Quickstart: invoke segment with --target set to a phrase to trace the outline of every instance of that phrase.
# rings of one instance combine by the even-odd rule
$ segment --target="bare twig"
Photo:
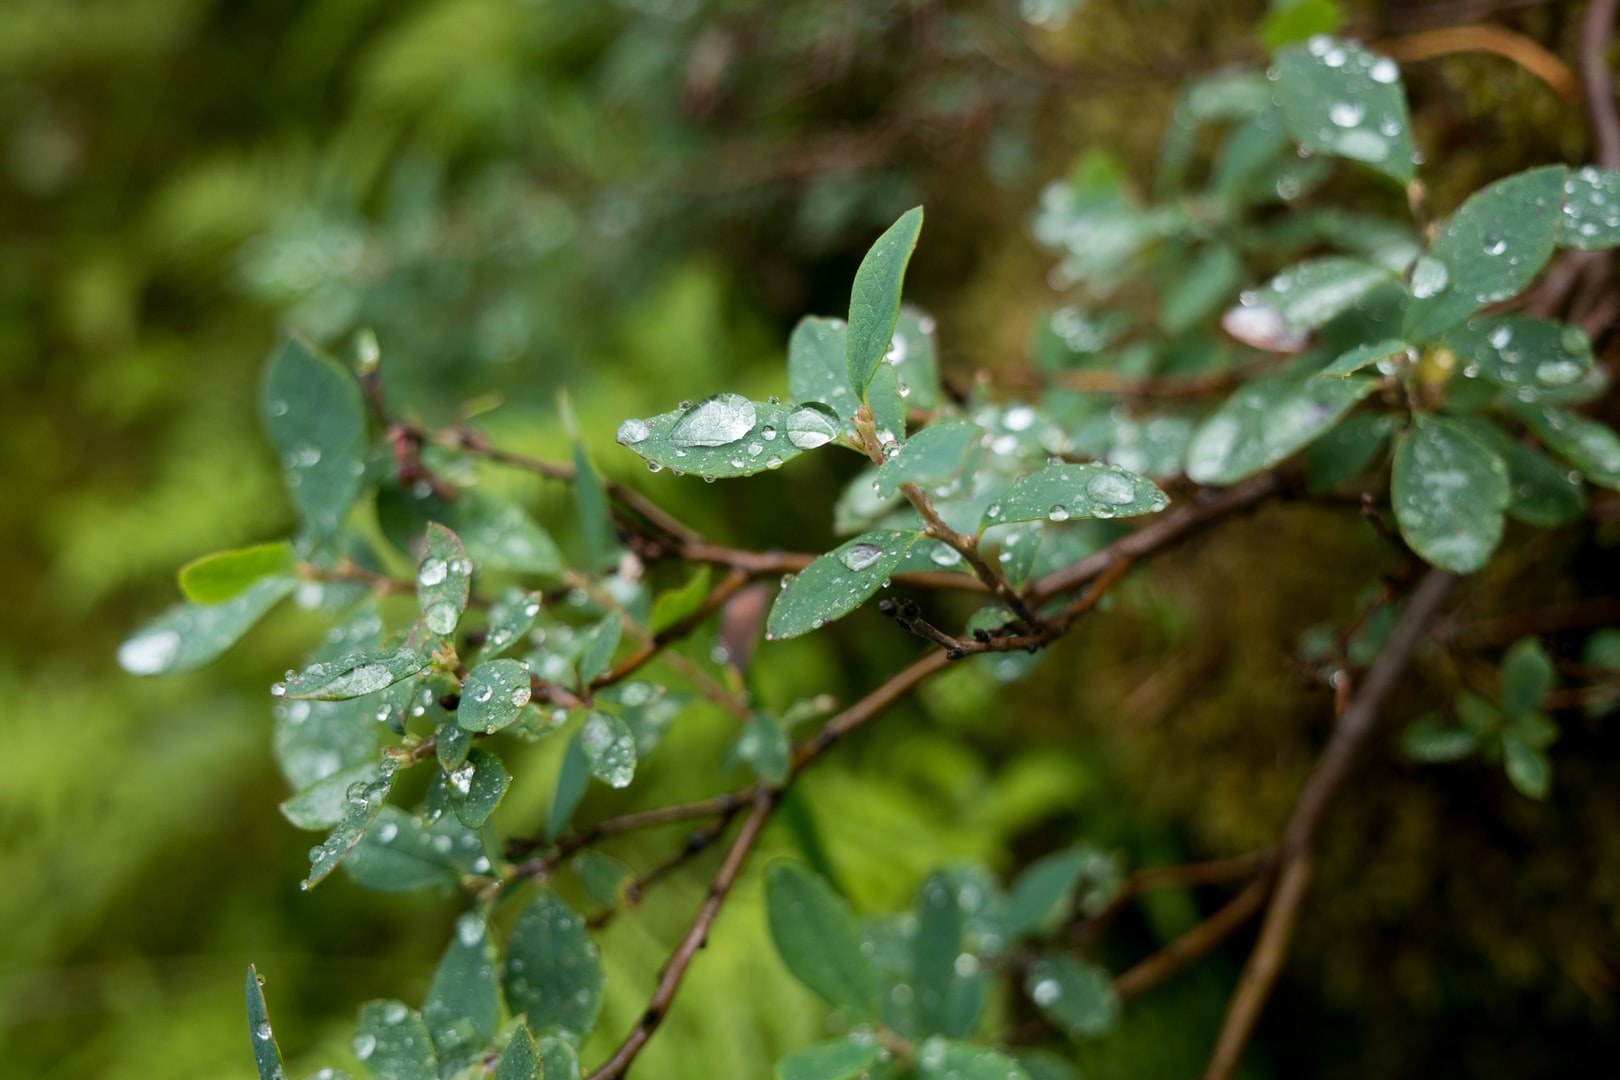
[[[1611,41],[1617,8],[1617,0],[1591,0],[1582,26],[1580,58],[1581,80],[1588,115],[1593,131],[1595,163],[1606,169],[1620,169],[1620,118],[1617,114],[1613,78],[1608,68],[1607,53]]]
[[[1270,881],[1262,879],[1252,882],[1211,916],[1163,948],[1117,976],[1112,984],[1122,999],[1136,996],[1155,986],[1207,953],[1261,909],[1270,890]]]
[[[1467,52],[1490,52],[1510,60],[1540,80],[1572,105],[1580,104],[1581,92],[1576,77],[1560,59],[1529,37],[1495,25],[1476,24],[1423,31],[1409,36],[1380,42],[1379,47],[1397,61],[1407,63]]]

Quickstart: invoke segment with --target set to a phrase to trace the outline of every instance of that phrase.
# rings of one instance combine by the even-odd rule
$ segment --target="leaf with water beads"
[[[1511,498],[1507,469],[1501,459],[1451,421],[1419,414],[1397,444],[1392,475],[1391,496],[1400,532],[1413,549],[1430,564],[1457,573],[1471,573],[1484,565],[1501,536],[1504,512]]]
[[[858,1021],[875,1019],[873,978],[870,965],[861,950],[856,926],[847,905],[821,878],[794,862],[775,862],[766,870],[766,905],[771,934],[781,958],[796,978],[835,1008],[841,1009]]]
[[[826,405],[837,418],[847,421],[853,418],[860,403],[860,398],[849,384],[846,356],[847,324],[841,319],[810,316],[800,320],[790,335],[787,360],[789,397],[800,404],[819,403]]]
[[[157,675],[194,669],[216,658],[237,641],[271,609],[294,589],[296,582],[290,578],[275,577],[261,581],[231,599],[218,604],[202,606],[190,604],[176,605],[144,625],[121,644],[117,653],[118,662],[125,671],[138,675]]]
[[[1346,418],[1328,435],[1313,442],[1304,455],[1305,476],[1308,489],[1314,494],[1325,493],[1359,474],[1373,463],[1394,429],[1395,421],[1390,414],[1356,413]]]
[[[448,528],[437,523],[428,523],[422,557],[418,568],[417,585],[418,604],[424,623],[430,632],[442,637],[451,636],[468,601],[472,566],[460,538]]]
[[[919,206],[907,211],[883,233],[864,257],[856,273],[852,288],[846,349],[846,365],[851,386],[863,397],[876,369],[890,349],[899,313],[904,276],[923,224],[923,209]]]
[[[757,777],[768,784],[779,785],[786,779],[791,759],[791,744],[782,726],[772,718],[757,712],[745,726],[734,747],[736,758],[749,766]]]
[[[1559,246],[1577,250],[1595,250],[1620,246],[1620,171],[1587,166],[1568,172],[1564,182],[1564,195],[1558,240]]]
[[[1052,1023],[1074,1040],[1102,1037],[1111,1028],[1119,1013],[1119,998],[1106,971],[1094,965],[1081,963],[1059,953],[1048,953],[1034,962],[1025,978],[1025,991]]]
[[[481,663],[472,669],[464,680],[456,712],[458,725],[470,731],[490,733],[501,729],[514,721],[522,709],[530,701],[532,676],[526,662],[507,658]]]
[[[519,1024],[512,1033],[500,1061],[494,1080],[543,1080],[545,1071],[538,1046],[526,1025]]]
[[[578,678],[582,687],[587,686],[607,669],[621,638],[623,626],[623,616],[618,612],[612,612],[583,635],[584,640],[577,663]]]
[[[1409,117],[1398,68],[1393,61],[1352,43],[1321,35],[1312,37],[1306,46],[1283,49],[1276,57],[1276,79],[1287,132],[1303,149],[1358,161],[1404,185],[1412,179],[1414,169]]]
[[[249,965],[246,979],[246,1003],[250,1036],[255,1062],[260,1080],[287,1080],[284,1068],[268,1017],[266,1004],[260,980],[254,965]]]
[[[427,659],[414,649],[403,648],[387,652],[363,653],[346,656],[337,660],[318,662],[272,686],[271,694],[291,700],[333,701],[360,697],[386,688],[423,670]]]
[[[1045,520],[1060,522],[1075,519],[1106,519],[1156,513],[1168,505],[1168,497],[1148,479],[1115,466],[1091,463],[1051,465],[1015,481],[1002,496],[985,509],[980,528],[1019,522]]]
[[[264,578],[290,577],[296,569],[298,560],[289,542],[278,541],[213,554],[191,562],[179,571],[179,584],[182,592],[191,603],[205,605],[222,603],[239,595]]]
[[[1015,1061],[992,1049],[974,1044],[945,1039],[935,1036],[925,1041],[918,1050],[915,1072],[918,1080],[1030,1080],[1029,1074]]]
[[[297,828],[309,830],[329,830],[342,821],[348,810],[347,792],[354,783],[369,780],[375,774],[375,767],[369,760],[367,763],[339,770],[304,788],[280,804],[279,808],[286,819]]]
[[[1318,374],[1318,378],[1348,376],[1368,366],[1405,355],[1409,347],[1406,342],[1399,339],[1388,339],[1355,347],[1341,354]]]
[[[1199,484],[1229,485],[1282,461],[1332,428],[1358,402],[1377,388],[1373,380],[1358,376],[1336,379],[1316,379],[1312,373],[1293,371],[1257,379],[1236,392],[1196,429],[1187,449],[1187,476]]]
[[[333,536],[340,528],[361,487],[364,472],[365,412],[357,380],[337,362],[313,351],[297,340],[288,340],[275,355],[266,371],[262,395],[265,423],[282,461],[288,493],[308,531],[320,540]]]
[[[878,470],[874,483],[879,497],[887,497],[895,493],[903,483],[934,485],[950,480],[969,469],[977,456],[984,431],[977,425],[963,421],[945,420],[927,427],[911,436]]]
[[[490,604],[487,626],[479,655],[480,660],[490,660],[523,641],[531,629],[542,607],[541,593],[510,588]]]
[[[465,872],[488,873],[490,866],[477,834],[460,826],[453,816],[442,816],[428,828],[420,820],[395,806],[386,806],[344,862],[345,870],[356,883],[378,892],[399,893],[429,888],[454,886]]]
[[[818,1043],[794,1052],[781,1059],[775,1066],[775,1080],[857,1080],[868,1075],[881,1059],[883,1048],[872,1032],[863,1029],[851,1033],[847,1037]]]
[[[940,398],[940,383],[936,345],[934,336],[936,324],[933,316],[908,305],[902,305],[888,352],[883,360],[893,368],[907,406],[912,409],[931,410],[938,406]]]
[[[767,621],[768,639],[790,638],[810,632],[854,610],[881,588],[922,534],[904,530],[878,530],[862,534],[818,558],[784,584],[773,605]]]
[[[580,732],[579,741],[592,775],[615,788],[624,788],[632,782],[637,764],[637,749],[635,735],[624,721],[612,714],[592,710]]]
[[[1591,339],[1579,327],[1524,316],[1510,315],[1472,320],[1445,335],[1443,343],[1455,353],[1469,375],[1475,373],[1515,394],[1522,401],[1537,399],[1543,391],[1565,387],[1585,377],[1593,368]]]
[[[474,910],[457,917],[453,932],[439,962],[423,1002],[422,1016],[442,1059],[448,1062],[453,1058],[467,1063],[495,1036],[499,1023],[500,998],[497,951],[483,914]]]
[[[1547,447],[1581,472],[1589,482],[1613,490],[1620,490],[1620,436],[1604,424],[1551,406],[1526,405],[1511,401],[1508,408],[1538,436]]]
[[[378,1080],[437,1080],[439,1074],[434,1045],[421,1016],[401,1002],[393,1000],[379,1000],[366,1003],[361,1010],[357,1032],[350,1044],[354,1052]]]
[[[446,517],[465,547],[466,554],[482,568],[507,570],[550,578],[559,576],[565,568],[564,560],[553,538],[517,504],[487,491],[474,488],[462,491],[447,507]]]
[[[481,828],[504,797],[512,779],[500,758],[494,754],[480,749],[471,749],[463,764],[443,774],[451,807],[462,824],[472,829]]]
[[[345,795],[347,805],[345,815],[323,843],[310,850],[311,870],[300,886],[307,890],[328,876],[356,844],[381,813],[390,792],[396,768],[393,759],[385,758],[374,771],[370,779],[357,781],[348,788]]]
[[[962,920],[950,882],[942,873],[936,872],[925,881],[916,898],[916,929],[913,936],[912,983],[915,994],[915,1013],[920,1033],[935,1033],[944,1030],[943,1022],[950,993],[957,979],[957,963],[961,950]]]
[[[1320,327],[1351,307],[1375,289],[1399,279],[1387,268],[1358,259],[1344,256],[1330,256],[1305,261],[1282,271],[1254,293],[1244,295],[1244,308],[1275,313],[1291,331],[1305,331]]]
[[[525,1016],[528,1024],[535,1029],[555,1027],[582,1037],[594,1028],[604,981],[597,950],[586,930],[583,920],[551,891],[542,889],[524,910],[513,927],[508,944],[505,987],[511,1014]]]
[[[1525,523],[1545,528],[1556,527],[1579,518],[1585,509],[1585,498],[1580,476],[1555,462],[1549,457],[1514,438],[1494,423],[1481,417],[1457,417],[1454,422],[1503,461],[1507,468],[1512,496],[1507,511],[1508,515]]]
[[[645,459],[654,471],[667,468],[676,473],[698,475],[708,478],[730,478],[752,475],[781,467],[786,462],[837,437],[839,428],[835,417],[823,407],[751,401],[737,394],[723,393],[645,420],[629,419],[619,426],[615,440]]]

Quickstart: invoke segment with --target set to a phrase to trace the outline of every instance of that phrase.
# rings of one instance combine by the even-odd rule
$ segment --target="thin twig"
[[[1378,47],[1399,62],[1410,63],[1458,53],[1485,52],[1506,58],[1537,78],[1572,105],[1580,104],[1581,91],[1574,73],[1555,55],[1527,36],[1491,24],[1476,24],[1423,31],[1406,37],[1379,42]]]
[[[1114,989],[1122,999],[1136,996],[1155,986],[1207,953],[1261,909],[1270,890],[1270,882],[1264,878],[1252,882],[1215,913],[1155,953],[1123,972],[1113,980]]]
[[[1592,127],[1596,164],[1607,169],[1620,169],[1620,117],[1617,113],[1613,80],[1606,61],[1617,10],[1617,0],[1591,0],[1582,28],[1580,57],[1581,79],[1588,116]]]

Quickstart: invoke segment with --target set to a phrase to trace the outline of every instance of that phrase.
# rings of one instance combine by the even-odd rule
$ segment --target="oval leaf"
[[[1620,172],[1588,166],[1568,172],[1564,185],[1564,198],[1558,240],[1561,246],[1578,250],[1597,250],[1620,245]]]
[[[276,696],[290,699],[330,701],[360,697],[386,688],[421,671],[426,665],[426,659],[413,649],[405,648],[383,653],[363,653],[346,656],[334,661],[316,662],[284,682],[273,685],[270,691]]]
[[[962,421],[948,420],[929,426],[909,437],[894,456],[888,459],[878,470],[875,482],[879,497],[892,496],[904,482],[931,486],[952,479],[970,467],[970,462],[977,457],[984,432],[978,425]]]
[[[307,530],[317,538],[329,538],[338,531],[360,490],[364,471],[365,413],[359,386],[351,374],[335,361],[313,351],[297,340],[288,340],[274,356],[266,372],[262,397],[266,428],[281,458],[288,493]]]
[[[890,349],[899,313],[904,276],[923,224],[923,209],[919,206],[907,211],[883,233],[864,257],[853,282],[846,350],[846,366],[851,387],[864,399],[866,388],[878,366]]]
[[[1106,1034],[1118,1016],[1119,1000],[1107,972],[1094,965],[1079,963],[1059,953],[1044,955],[1032,965],[1026,977],[1025,988],[1031,999],[1050,1021],[1072,1039],[1096,1038]]]
[[[533,1037],[526,1026],[520,1024],[513,1032],[506,1048],[501,1056],[500,1063],[495,1075],[495,1080],[543,1080],[544,1070],[539,1049]]]
[[[261,581],[229,600],[213,605],[177,605],[143,626],[120,645],[117,656],[120,666],[129,673],[139,675],[165,674],[193,669],[213,660],[238,640],[273,607],[294,589],[296,582],[292,578],[278,577]]]
[[[1352,43],[1320,35],[1311,38],[1307,46],[1284,49],[1276,57],[1278,93],[1289,135],[1305,149],[1358,161],[1404,185],[1413,178],[1413,148],[1409,129],[1410,123],[1398,67],[1393,61]]]
[[[428,888],[454,886],[461,878],[460,860],[473,854],[472,863],[478,860],[476,835],[456,826],[460,834],[455,836],[445,818],[436,823],[430,832],[418,819],[394,806],[386,806],[344,862],[345,870],[352,879],[367,888],[384,893],[403,893]]]
[[[1168,504],[1168,497],[1148,479],[1113,465],[1089,464],[1060,464],[1049,466],[1015,481],[1000,498],[986,508],[979,528],[1018,522],[1044,520],[1060,522],[1076,519],[1105,519],[1136,516],[1162,511]]]
[[[179,571],[179,583],[182,593],[194,604],[218,604],[236,597],[262,579],[277,576],[290,576],[297,567],[297,559],[289,542],[279,541],[209,555],[188,564]]]
[[[428,523],[422,558],[418,568],[417,587],[418,606],[428,630],[441,637],[452,635],[468,601],[472,568],[461,540],[453,531],[437,523]]]
[[[627,724],[616,716],[602,711],[592,711],[580,732],[579,741],[592,775],[615,788],[624,788],[633,781],[637,761],[637,748],[635,735]]]
[[[1546,320],[1514,315],[1473,320],[1447,334],[1444,340],[1465,366],[1465,374],[1475,373],[1517,394],[1521,401],[1529,399],[1539,391],[1567,386],[1584,378],[1593,368],[1592,342],[1580,328]]]
[[[603,980],[597,949],[586,931],[583,920],[556,895],[543,889],[526,907],[513,928],[508,945],[505,987],[511,1013],[524,1016],[531,1028],[557,1027],[582,1037],[593,1029],[600,1003]]]
[[[463,543],[467,555],[481,567],[552,577],[559,576],[565,568],[563,558],[552,537],[517,504],[483,490],[469,489],[461,492],[447,509],[448,522]]]
[[[1498,457],[1451,422],[1419,414],[1397,443],[1392,478],[1392,500],[1401,534],[1418,554],[1431,564],[1456,573],[1469,573],[1483,566],[1499,541],[1510,494],[1506,465]]]
[[[423,1003],[422,1015],[442,1061],[468,1064],[495,1035],[499,1024],[498,956],[483,914],[468,911],[457,919],[453,934],[437,967]]]
[[[378,1080],[438,1080],[438,1062],[428,1031],[419,1015],[399,1001],[380,1000],[369,1002],[362,1007],[357,1032],[350,1044],[355,1054]]]
[[[916,901],[916,929],[913,939],[912,978],[915,997],[915,1014],[921,1033],[929,1034],[944,1031],[947,1004],[957,980],[956,963],[961,952],[962,918],[951,883],[943,873],[935,872],[924,882]]]
[[[513,659],[498,659],[477,665],[469,672],[462,685],[457,713],[457,724],[466,730],[489,733],[499,730],[513,722],[531,698],[532,675],[525,662]]]
[[[1245,293],[1243,309],[1274,312],[1289,329],[1300,331],[1317,328],[1349,308],[1373,289],[1398,280],[1395,274],[1383,267],[1350,257],[1334,256],[1305,261],[1283,271],[1252,295]]]
[[[1620,490],[1620,437],[1606,425],[1563,410],[1548,406],[1528,406],[1510,402],[1510,407],[1550,449],[1579,470],[1592,483],[1614,490]]]
[[[772,607],[767,623],[767,639],[791,638],[815,630],[857,608],[881,587],[922,534],[903,530],[880,530],[862,534],[814,560],[805,570],[787,580]]]
[[[867,1075],[880,1059],[882,1047],[869,1031],[858,1031],[845,1038],[820,1043],[792,1053],[777,1063],[775,1073],[777,1080],[853,1080]]]
[[[741,477],[775,469],[802,453],[828,443],[838,435],[838,426],[825,411],[810,406],[751,401],[737,394],[725,393],[649,419],[626,420],[618,429],[615,441],[636,453],[657,470],[667,468],[676,473],[698,475],[707,479]]]
[[[919,1080],[1030,1080],[1029,1074],[1015,1061],[986,1047],[943,1039],[936,1036],[925,1041],[919,1049],[916,1061],[916,1074]]]
[[[1389,339],[1359,346],[1343,353],[1319,373],[1318,377],[1345,377],[1380,361],[1404,355],[1410,347],[1401,339]]]
[[[1374,381],[1359,377],[1325,380],[1301,373],[1287,373],[1258,379],[1236,392],[1196,430],[1187,448],[1187,476],[1198,483],[1224,485],[1233,483],[1280,462],[1333,427],[1355,404],[1374,390]]]
[[[495,810],[510,785],[511,777],[500,758],[486,750],[472,749],[468,753],[464,763],[444,774],[451,807],[462,824],[472,829],[480,828]]]
[[[834,1007],[842,1009],[857,1020],[875,1019],[873,977],[869,963],[861,951],[856,925],[844,901],[818,876],[798,864],[778,861],[768,868],[766,878],[767,913],[772,937],[784,962],[795,977]]]
[[[358,780],[345,793],[346,806],[345,815],[323,843],[310,850],[311,870],[299,887],[306,891],[325,878],[351,850],[382,812],[391,789],[395,768],[391,759],[385,759],[369,780]]]

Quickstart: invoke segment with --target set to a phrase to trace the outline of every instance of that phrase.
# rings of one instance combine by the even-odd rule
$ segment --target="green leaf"
[[[187,600],[195,604],[207,605],[223,603],[241,594],[262,579],[273,577],[289,577],[295,572],[298,561],[290,543],[278,541],[209,555],[187,564],[179,573],[179,585]]]
[[[588,785],[591,775],[590,761],[586,754],[581,736],[577,734],[569,742],[564,752],[546,821],[545,837],[548,842],[556,839],[567,827]]]
[[[436,726],[436,737],[435,756],[444,772],[449,772],[464,764],[470,751],[473,739],[473,733],[459,726],[454,717]]]
[[[542,607],[541,593],[510,589],[490,605],[484,642],[479,654],[480,660],[487,661],[496,657],[502,652],[522,642],[532,627]]]
[[[1552,663],[1536,639],[1529,637],[1518,640],[1510,648],[1503,659],[1500,701],[1504,715],[1511,721],[1530,713],[1536,709],[1542,696],[1550,690],[1554,682],[1554,673]]]
[[[908,530],[878,530],[862,534],[818,558],[797,575],[787,580],[772,607],[767,622],[767,638],[773,640],[795,637],[814,630],[854,610],[879,589],[922,535]]]
[[[355,1054],[378,1080],[438,1080],[438,1062],[429,1033],[420,1016],[401,1002],[392,1000],[379,1000],[366,1003],[361,1010],[357,1033],[350,1044]]]
[[[1404,185],[1413,178],[1413,149],[1408,112],[1398,68],[1393,61],[1352,43],[1323,36],[1313,37],[1307,46],[1284,49],[1276,56],[1277,90],[1289,135],[1305,150],[1356,160]]]
[[[483,914],[467,911],[456,920],[454,931],[439,962],[423,1002],[422,1016],[442,1060],[467,1064],[495,1036],[500,1020],[500,990],[497,977],[498,955]]]
[[[366,888],[385,893],[400,893],[429,888],[455,886],[461,877],[458,857],[471,853],[472,846],[467,843],[469,836],[476,845],[476,835],[461,829],[457,836],[443,818],[429,830],[416,818],[395,806],[385,806],[372,826],[350,852],[344,863],[348,876]]]
[[[1151,477],[1174,477],[1182,472],[1182,463],[1193,428],[1192,419],[1171,415],[1148,415],[1114,420],[1113,441],[1106,454],[1109,463],[1139,474]]]
[[[941,1032],[948,998],[957,980],[955,966],[961,950],[962,920],[950,882],[943,874],[936,872],[924,882],[916,901],[917,928],[913,940],[912,972],[917,1022],[922,1034]]]
[[[441,637],[452,635],[468,601],[472,566],[459,537],[448,528],[437,523],[428,523],[423,552],[418,572],[417,591],[418,605],[428,630]]]
[[[1583,663],[1613,671],[1620,670],[1620,628],[1609,627],[1594,631],[1587,639],[1583,648],[1582,657]]]
[[[598,571],[609,563],[613,556],[614,545],[606,491],[600,478],[582,444],[575,441],[573,453],[575,476],[573,490],[578,524],[585,554],[585,568],[593,572]]]
[[[635,883],[635,875],[631,868],[620,860],[596,851],[587,849],[573,858],[570,865],[592,899],[605,907],[616,908],[624,906],[628,889]]]
[[[1168,497],[1148,479],[1112,465],[1090,464],[1060,464],[1049,466],[1018,479],[994,502],[985,509],[980,525],[980,532],[993,525],[1042,520],[1061,522],[1073,519],[1106,519],[1137,516],[1162,511],[1168,504]]]
[[[1030,1080],[1028,1073],[1015,1061],[991,1049],[972,1044],[947,1040],[936,1036],[928,1039],[920,1046],[916,1062],[916,1075],[919,1080]]]
[[[886,358],[893,368],[900,386],[904,387],[905,404],[913,409],[932,410],[940,404],[940,382],[936,344],[934,338],[935,321],[932,316],[904,304],[900,311],[890,348]]]
[[[1187,476],[1199,484],[1229,485],[1278,463],[1331,429],[1355,404],[1375,390],[1375,382],[1367,378],[1317,379],[1308,372],[1289,372],[1258,379],[1237,391],[1196,429],[1187,447]]]
[[[756,713],[745,726],[736,744],[735,751],[737,758],[748,765],[759,779],[771,785],[780,785],[786,779],[791,759],[791,745],[786,733],[776,721],[762,713]]]
[[[1052,853],[1037,860],[1024,870],[1013,884],[1009,893],[1005,915],[1006,934],[1010,939],[1028,935],[1041,936],[1051,932],[1070,910],[1075,890],[1090,861],[1090,854],[1085,850],[1073,849]]]
[[[511,782],[510,775],[499,757],[485,750],[471,749],[465,763],[445,774],[451,807],[462,824],[472,829],[481,828],[488,819],[504,796]]]
[[[1593,368],[1592,342],[1580,328],[1550,321],[1515,315],[1475,319],[1445,335],[1444,342],[1464,362],[1490,381],[1518,394],[1521,401],[1537,391],[1560,388],[1582,380]]]
[[[423,670],[427,660],[414,649],[403,648],[387,652],[362,653],[312,664],[296,675],[272,686],[272,694],[292,700],[333,701],[360,697],[386,688]]]
[[[617,612],[612,612],[584,634],[584,641],[577,664],[580,686],[586,687],[603,672],[607,670],[614,652],[619,644],[623,627],[623,616]]]
[[[1559,246],[1579,250],[1596,250],[1620,246],[1620,172],[1587,166],[1568,173],[1564,182],[1562,215],[1558,237]]]
[[[875,1019],[873,974],[860,948],[856,925],[845,902],[835,894],[820,877],[792,862],[775,862],[766,871],[767,920],[777,949],[791,974],[835,1008],[842,1009],[857,1021]]]
[[[1019,1064],[1026,1070],[1032,1080],[1082,1080],[1081,1075],[1074,1066],[1051,1051],[1019,1049],[1014,1055]]]
[[[358,383],[340,364],[295,340],[288,340],[273,357],[265,375],[262,397],[266,427],[281,459],[288,493],[307,530],[319,540],[336,535],[360,490],[363,477],[366,442],[365,412]]]
[[[309,830],[326,830],[336,826],[346,815],[348,808],[347,792],[354,783],[368,781],[376,772],[375,765],[369,762],[339,770],[308,786],[280,804],[279,808],[288,821],[297,828]]]
[[[1389,339],[1373,343],[1365,344],[1344,352],[1318,374],[1318,378],[1347,376],[1380,361],[1406,354],[1410,347],[1401,339]]]
[[[1428,297],[1415,298],[1407,312],[1404,337],[1412,341],[1424,341],[1460,322],[1481,306],[1512,298],[1534,279],[1551,255],[1559,224],[1564,174],[1563,166],[1548,166],[1509,176],[1473,194],[1438,231],[1428,254],[1445,268],[1448,285]]]
[[[871,413],[874,429],[881,444],[898,443],[905,441],[907,431],[905,402],[900,393],[898,376],[894,367],[886,362],[880,365],[867,386],[865,398]]]
[[[867,1075],[880,1059],[883,1047],[870,1031],[859,1030],[847,1037],[816,1044],[790,1054],[776,1063],[775,1074],[777,1080],[856,1080]]]
[[[632,782],[637,764],[637,749],[635,735],[623,720],[609,713],[592,710],[579,734],[579,742],[592,775],[615,788],[624,788]]]
[[[593,1029],[600,1005],[603,977],[596,947],[588,935],[583,920],[551,891],[542,889],[524,909],[509,937],[505,987],[512,1014],[524,1016],[533,1029],[556,1027],[582,1037]]]
[[[972,467],[972,462],[978,457],[984,432],[978,425],[963,421],[945,420],[923,429],[908,438],[895,455],[884,462],[876,475],[877,493],[882,497],[893,495],[902,484],[935,485],[951,479]]]
[[[311,870],[299,887],[307,890],[325,878],[343,859],[377,818],[385,805],[392,785],[395,768],[392,759],[385,759],[369,780],[356,781],[346,792],[347,807],[343,818],[323,843],[310,850]]]
[[[1108,973],[1095,965],[1080,963],[1062,954],[1048,953],[1033,963],[1026,976],[1025,989],[1030,998],[1052,1023],[1073,1040],[1097,1038],[1107,1033],[1118,1017],[1119,1001]]]
[[[489,733],[502,729],[513,722],[531,698],[532,675],[526,662],[505,658],[478,664],[467,675],[462,685],[457,713],[457,724],[466,730]]]
[[[1510,436],[1494,423],[1477,416],[1457,419],[1469,434],[1503,460],[1507,467],[1512,494],[1508,514],[1518,520],[1541,527],[1554,527],[1578,519],[1584,511],[1585,499],[1579,475],[1573,474],[1544,455]]]
[[[1236,291],[1244,278],[1245,268],[1241,259],[1231,247],[1225,244],[1215,243],[1206,246],[1163,292],[1159,306],[1159,322],[1167,334],[1178,335],[1192,328],[1217,311]]]
[[[1528,797],[1540,800],[1546,798],[1550,790],[1550,762],[1544,753],[1532,746],[1515,732],[1510,731],[1503,734],[1501,742],[1505,771],[1509,780],[1517,790]]]
[[[1391,493],[1399,530],[1413,550],[1433,565],[1463,575],[1484,566],[1501,536],[1504,512],[1511,496],[1505,463],[1453,422],[1420,414],[1396,444]]]
[[[1307,449],[1304,461],[1308,488],[1313,493],[1326,492],[1361,473],[1372,463],[1394,428],[1394,418],[1387,414],[1357,413],[1348,417],[1330,434],[1313,442]]]
[[[695,570],[685,584],[660,594],[654,603],[649,627],[655,635],[676,626],[700,612],[708,593],[711,574],[709,565],[702,565]]]
[[[668,468],[678,475],[688,473],[710,479],[748,476],[775,469],[804,452],[826,444],[839,433],[835,420],[824,410],[808,405],[785,405],[774,402],[755,402],[734,393],[723,393],[645,420],[626,420],[617,431],[617,441],[659,469]]]
[[[1403,734],[1402,743],[1405,754],[1417,761],[1431,763],[1445,763],[1462,759],[1477,750],[1479,743],[1478,737],[1466,728],[1443,723],[1432,717],[1426,717],[1412,723]]]
[[[213,605],[176,605],[143,626],[120,645],[117,655],[120,666],[129,673],[139,675],[158,675],[194,669],[215,659],[238,640],[273,607],[294,589],[296,582],[293,578],[277,577],[261,581],[229,600]]]
[[[285,1080],[286,1075],[269,1020],[261,983],[254,966],[250,964],[246,979],[246,1002],[249,1031],[255,1062],[260,1080]]]
[[[1606,425],[1551,406],[1529,406],[1510,401],[1509,407],[1550,449],[1579,470],[1591,483],[1614,490],[1620,490],[1620,437]]]
[[[466,553],[480,568],[504,570],[553,578],[559,577],[565,568],[563,557],[551,535],[537,523],[517,504],[487,491],[472,488],[463,490],[447,508],[447,520],[465,546]]]
[[[1348,309],[1374,289],[1397,280],[1397,276],[1384,267],[1346,256],[1330,256],[1302,262],[1279,273],[1251,296],[1245,293],[1243,309],[1273,312],[1291,329],[1301,331],[1317,328]]]
[[[552,1079],[575,1080],[582,1075],[576,1049],[566,1038],[550,1034],[543,1034],[538,1041],[544,1076]]]
[[[807,316],[796,325],[789,339],[787,367],[790,399],[800,404],[821,403],[829,407],[839,419],[852,420],[860,403],[860,396],[851,387],[846,363],[847,325],[843,320]],[[839,430],[835,424],[829,439]]]
[[[1261,24],[1260,33],[1262,43],[1266,49],[1272,50],[1322,34],[1336,33],[1344,23],[1344,14],[1340,5],[1332,0],[1299,0],[1293,3],[1273,4]]]
[[[520,1024],[514,1031],[501,1058],[494,1080],[543,1080],[544,1071],[538,1046],[526,1026]]]
[[[856,273],[851,294],[849,324],[846,348],[846,367],[851,385],[864,400],[866,388],[891,345],[899,313],[904,276],[923,224],[923,209],[919,206],[908,211],[884,232],[864,257]]]

